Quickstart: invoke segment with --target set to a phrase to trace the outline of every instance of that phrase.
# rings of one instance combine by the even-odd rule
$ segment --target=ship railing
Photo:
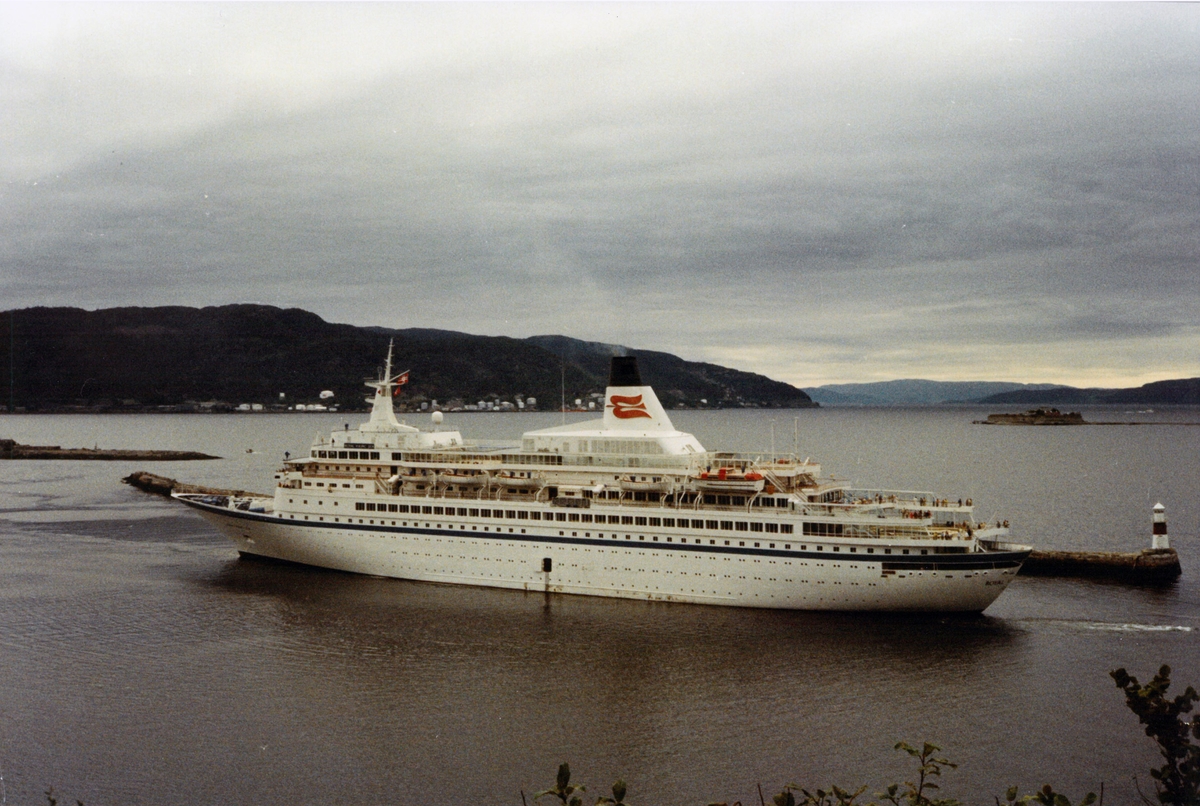
[[[933,492],[858,488],[846,488],[845,495],[855,499],[859,503],[892,503],[914,508],[950,510],[964,512],[969,512],[973,507],[972,499],[953,499],[936,496]]]

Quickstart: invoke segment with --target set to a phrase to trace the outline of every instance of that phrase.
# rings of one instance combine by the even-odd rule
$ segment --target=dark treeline
[[[217,307],[118,308],[90,311],[74,308],[33,308],[0,313],[0,409],[45,410],[67,407],[151,407],[212,400],[273,404],[314,402],[322,390],[331,390],[342,409],[363,407],[364,379],[378,377],[390,340],[394,338],[396,371],[412,370],[402,400],[465,401],[536,397],[540,409],[558,409],[564,389],[568,403],[605,388],[610,356],[625,349],[552,335],[522,339],[480,336],[444,330],[367,328],[327,322],[310,312],[259,305],[230,305]],[[682,359],[662,352],[627,350],[638,357],[644,381],[653,385],[665,405],[743,406],[794,407],[814,405],[802,390],[762,376]]]

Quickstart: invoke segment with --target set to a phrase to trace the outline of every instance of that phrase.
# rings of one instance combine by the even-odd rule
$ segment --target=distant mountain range
[[[812,399],[823,405],[850,406],[931,405],[955,403],[974,402],[993,395],[1015,391],[1029,391],[1036,392],[1057,388],[1049,384],[1033,385],[1005,382],[946,382],[910,379],[871,383],[843,384],[834,384],[806,390]]]
[[[827,406],[884,406],[974,404],[1023,407],[1038,406],[1125,405],[1200,405],[1200,378],[1151,382],[1140,387],[1123,389],[1077,388],[1063,385],[998,382],[943,382],[923,380],[902,380],[861,384],[834,384],[806,390],[814,401]]]
[[[20,410],[191,408],[208,401],[207,409],[257,403],[265,408],[320,402],[354,410],[365,407],[363,379],[378,377],[390,342],[394,338],[396,371],[412,370],[398,402],[408,405],[435,400],[442,404],[536,399],[538,408],[557,410],[564,394],[568,405],[605,389],[611,355],[637,355],[642,375],[667,407],[807,407],[815,405],[802,390],[760,375],[682,359],[671,354],[553,336],[520,339],[482,336],[436,329],[391,329],[330,323],[307,311],[259,305],[231,305],[216,307],[118,308],[90,311],[74,308],[34,308],[0,313],[0,412],[11,405]],[[334,393],[322,401],[321,391]]]

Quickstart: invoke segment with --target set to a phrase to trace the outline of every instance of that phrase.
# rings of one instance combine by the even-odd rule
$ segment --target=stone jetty
[[[1112,579],[1134,583],[1159,583],[1172,581],[1181,576],[1182,570],[1177,552],[1170,547],[1164,506],[1160,502],[1153,507],[1151,547],[1137,552],[1040,551],[1034,550],[1019,571],[1023,575]]]
[[[1033,551],[1020,570],[1021,575],[1090,578],[1099,578],[1148,583],[1173,581],[1182,574],[1178,553],[1173,549],[1163,549],[1147,549],[1137,552],[1113,552]]]
[[[96,460],[119,461],[168,461],[207,460],[221,458],[202,453],[191,451],[66,448],[58,446],[45,446],[23,445],[11,439],[0,439],[0,459],[27,460]]]
[[[173,492],[215,495],[223,495],[233,497],[271,497],[260,493],[241,490],[234,490],[209,487],[184,483],[170,478],[160,476],[144,471],[137,471],[122,479],[123,482],[145,492],[169,497]]]

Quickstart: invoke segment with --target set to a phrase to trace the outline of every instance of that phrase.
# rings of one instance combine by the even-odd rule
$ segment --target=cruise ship
[[[350,572],[438,583],[506,588],[523,591],[746,607],[850,611],[982,611],[1000,596],[1032,549],[1009,541],[1008,522],[977,523],[971,501],[920,492],[861,490],[821,474],[820,465],[797,457],[708,451],[693,435],[676,429],[651,387],[642,383],[635,357],[613,357],[602,418],[525,432],[519,446],[491,448],[467,442],[457,430],[443,429],[440,411],[424,430],[397,421],[392,400],[406,376],[393,376],[391,347],[382,379],[366,382],[374,390],[369,421],[316,439],[306,456],[288,459],[276,474],[273,498],[174,494],[232,538],[239,553]]]

